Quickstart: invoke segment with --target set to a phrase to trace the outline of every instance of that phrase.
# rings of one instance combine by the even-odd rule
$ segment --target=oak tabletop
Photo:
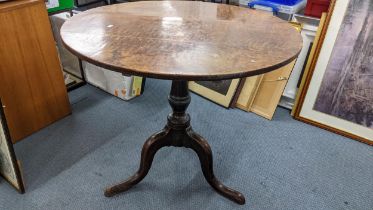
[[[251,76],[277,69],[293,61],[300,52],[302,45],[301,35],[288,23],[266,12],[228,5],[193,1],[144,1],[138,2],[118,4],[96,8],[76,15],[64,23],[61,29],[61,37],[66,47],[76,55],[82,59],[102,67],[127,74],[174,80],[206,80],[227,79]]]

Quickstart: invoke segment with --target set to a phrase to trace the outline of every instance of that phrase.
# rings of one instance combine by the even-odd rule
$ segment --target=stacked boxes
[[[82,62],[83,69],[85,76],[86,81],[91,84],[103,90],[124,100],[129,100],[141,94],[141,90],[143,81],[143,78],[141,77],[126,75],[99,67],[87,62]],[[76,56],[72,54],[63,46],[59,31],[62,25],[66,20],[70,18],[70,14],[65,12],[63,13],[57,14],[50,17],[53,31],[57,46],[60,58],[63,68],[66,72],[70,73],[76,77],[83,78],[80,72],[79,60]]]
[[[57,44],[57,47],[59,55],[64,71],[68,72],[81,79],[82,79],[79,62],[78,58],[65,48],[63,45],[60,34],[60,29],[63,24],[66,20],[70,18],[70,13],[68,12],[65,12],[61,13],[50,16],[50,19],[52,27],[54,38]]]
[[[111,94],[124,100],[129,100],[141,94],[142,83],[143,79],[142,77],[134,76],[127,76],[117,72],[107,70],[87,62],[83,62],[83,66],[87,81],[91,84]]]

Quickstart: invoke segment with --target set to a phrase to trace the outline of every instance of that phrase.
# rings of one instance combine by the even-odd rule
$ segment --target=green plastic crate
[[[73,8],[74,4],[73,0],[59,0],[59,5],[58,7],[50,8],[48,10],[49,13],[54,13],[60,11],[68,10]]]

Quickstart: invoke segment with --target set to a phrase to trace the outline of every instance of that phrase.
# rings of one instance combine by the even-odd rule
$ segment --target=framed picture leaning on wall
[[[229,108],[235,95],[237,89],[239,85],[241,79],[228,79],[230,80],[208,81],[193,81],[189,82],[189,89],[196,93],[197,94],[202,96],[214,102],[227,108]]]
[[[299,102],[294,113],[294,117],[299,120],[309,123],[334,132],[360,141],[368,144],[373,145],[373,1],[359,0],[333,0],[330,8],[322,37],[319,43],[319,54],[315,58],[311,67],[305,78],[303,89],[300,91]]]
[[[10,138],[9,132],[3,109],[3,105],[0,98],[0,175],[5,179],[21,193],[25,192],[22,178],[13,147],[13,144]]]

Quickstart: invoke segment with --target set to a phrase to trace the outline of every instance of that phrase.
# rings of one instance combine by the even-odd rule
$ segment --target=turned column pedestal
[[[227,198],[234,201],[239,204],[245,204],[245,197],[239,192],[224,186],[215,176],[213,170],[213,160],[211,148],[206,140],[192,130],[190,123],[190,116],[185,112],[190,103],[191,99],[188,89],[188,82],[174,80],[171,89],[168,99],[173,111],[167,118],[167,124],[162,130],[154,134],[147,140],[143,146],[141,154],[140,166],[137,172],[132,177],[121,183],[113,186],[106,189],[105,196],[110,197],[119,193],[126,191],[138,183],[146,176],[150,169],[154,156],[159,149],[166,146],[185,147],[190,148],[196,152],[199,158],[204,176],[207,181],[218,193]]]

